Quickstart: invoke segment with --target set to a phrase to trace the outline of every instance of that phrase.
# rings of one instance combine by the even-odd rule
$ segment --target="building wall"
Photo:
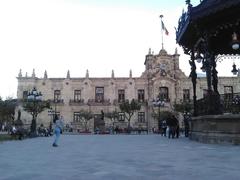
[[[17,78],[18,80],[17,99],[23,99],[23,91],[30,91],[33,87],[42,92],[44,100],[54,100],[54,90],[60,90],[63,103],[52,103],[52,107],[64,117],[65,123],[70,125],[73,124],[74,112],[78,112],[81,110],[90,111],[96,114],[100,115],[102,110],[104,113],[111,112],[115,110],[120,111],[118,105],[118,89],[125,89],[125,99],[138,99],[138,94],[137,93],[139,89],[144,89],[144,97],[145,101],[142,105],[140,112],[145,112],[145,123],[138,123],[138,115],[136,112],[132,118],[131,125],[133,127],[142,127],[151,130],[153,127],[158,128],[158,121],[151,116],[153,107],[152,100],[157,98],[159,94],[159,87],[166,87],[168,90],[168,99],[166,99],[165,107],[161,110],[172,110],[174,104],[183,101],[183,89],[189,89],[190,95],[190,99],[193,99],[192,86],[191,80],[179,68],[179,55],[176,50],[175,54],[170,55],[163,49],[156,55],[150,53],[146,55],[145,64],[145,70],[140,77],[132,77],[131,72],[129,73],[129,77],[123,78],[114,77],[114,71],[111,77],[107,78],[91,78],[87,72],[85,77],[79,78],[71,78],[69,72],[66,78],[48,78],[46,72],[45,73],[43,78],[36,77],[34,70],[31,77],[25,76],[24,78],[20,72]],[[219,77],[219,93],[224,95],[224,86],[233,86],[233,92],[240,92],[239,77]],[[197,79],[197,99],[202,98],[204,89],[207,89],[207,84],[205,76]],[[38,115],[37,125],[43,124],[47,127],[52,120],[52,116],[48,114],[47,110]],[[95,87],[104,87],[104,103],[95,103]],[[74,90],[81,90],[81,98],[85,101],[82,103],[71,104],[70,101],[74,99]],[[31,124],[31,116],[25,112],[22,111],[22,118],[25,124]],[[93,119],[89,124],[89,129],[93,131],[94,123]],[[105,118],[105,126],[110,126],[111,122],[109,119]],[[76,125],[72,128],[78,129],[82,129],[81,125]],[[121,125],[126,125],[126,123],[117,122],[115,123]],[[20,105],[19,109],[23,109]]]

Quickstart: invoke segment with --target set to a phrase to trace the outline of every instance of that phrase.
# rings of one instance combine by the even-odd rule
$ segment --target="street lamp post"
[[[37,128],[36,119],[39,112],[38,111],[38,107],[39,105],[37,104],[41,103],[42,99],[42,95],[41,92],[37,92],[36,88],[35,87],[32,89],[33,90],[29,92],[27,97],[28,101],[32,103],[31,112],[32,117],[31,128],[31,133],[32,135],[36,135],[36,126]]]
[[[49,130],[51,134],[52,131],[52,125],[54,121],[55,113],[57,111],[53,111],[51,106],[49,111],[48,109],[48,114],[50,117]]]
[[[57,106],[56,108],[58,101],[58,99],[54,97],[54,101],[53,99],[54,105],[54,113],[52,114],[53,116],[53,122],[58,114],[57,113]]]
[[[160,114],[160,108],[163,107],[164,107],[165,103],[165,101],[160,99],[161,98],[156,98],[158,99],[153,99],[152,104],[154,105],[152,106],[158,107],[158,124],[159,122],[158,126],[160,127],[160,121],[161,123]]]

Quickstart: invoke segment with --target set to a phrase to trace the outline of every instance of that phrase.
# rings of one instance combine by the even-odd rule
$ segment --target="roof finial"
[[[48,78],[47,71],[45,69],[44,75],[44,79],[47,79]]]
[[[87,68],[86,73],[86,78],[89,78],[89,72]]]
[[[130,68],[129,77],[132,78],[132,70]]]
[[[25,76],[26,77],[28,77],[28,73],[26,71]]]
[[[36,69],[33,69],[32,76],[32,78],[35,78],[36,77],[35,70]]]
[[[112,72],[111,77],[114,78],[115,77],[114,72],[114,70],[112,70]]]
[[[18,76],[18,77],[22,77],[22,70],[20,69]]]
[[[175,48],[175,54],[178,54],[178,50],[179,49]]]
[[[68,69],[67,74],[67,79],[70,79],[70,71]]]
[[[149,55],[151,55],[151,48],[149,48],[148,56]]]

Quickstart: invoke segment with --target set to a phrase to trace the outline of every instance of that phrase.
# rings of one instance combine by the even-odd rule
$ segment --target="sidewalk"
[[[170,139],[157,135],[62,135],[60,138],[59,147],[56,148],[52,147],[53,137],[44,137],[27,139],[20,141],[9,141],[0,143],[0,179],[3,180],[67,180],[227,180],[236,180],[240,179],[240,173],[239,169],[240,161],[240,146],[216,145],[203,144],[191,141],[185,138],[175,139]]]

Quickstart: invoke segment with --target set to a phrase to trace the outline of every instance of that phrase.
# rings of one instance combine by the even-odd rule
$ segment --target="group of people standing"
[[[161,121],[160,128],[160,132],[162,136],[167,136],[169,138],[179,138],[180,132],[180,128],[178,119],[173,115],[169,115],[166,119],[166,120]],[[184,118],[184,133],[185,137],[187,137],[189,136],[189,132],[190,126],[189,128],[190,115],[189,113],[185,113],[183,114]]]
[[[161,123],[161,134],[164,136],[168,136],[168,138],[179,138],[179,131],[180,131],[179,127],[179,123],[177,119],[174,115],[169,115],[165,121],[164,119]]]

